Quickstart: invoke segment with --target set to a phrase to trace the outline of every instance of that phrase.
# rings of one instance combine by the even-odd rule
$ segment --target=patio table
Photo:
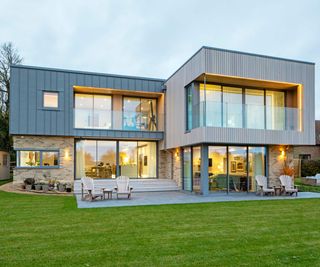
[[[113,189],[107,188],[105,188],[101,191],[103,191],[103,197],[104,201],[106,198],[105,197],[107,193],[107,199],[111,199],[110,198],[112,199],[112,195]]]

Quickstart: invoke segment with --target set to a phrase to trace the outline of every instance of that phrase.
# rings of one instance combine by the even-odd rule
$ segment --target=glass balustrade
[[[258,129],[275,130],[287,130],[300,131],[300,122],[301,110],[297,108],[282,107],[246,104],[230,103],[226,103],[211,101],[206,101],[192,107],[193,111],[192,116],[192,128],[205,127],[215,127],[238,128]]]
[[[74,108],[74,127],[84,129],[101,129],[137,131],[163,131],[163,127],[164,123],[163,118],[164,118],[163,114],[151,114],[147,112],[137,112],[105,110],[101,110],[80,108]]]

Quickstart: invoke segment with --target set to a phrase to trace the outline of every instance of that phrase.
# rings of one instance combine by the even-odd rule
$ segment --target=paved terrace
[[[152,205],[175,204],[203,203],[216,202],[226,202],[243,201],[262,200],[260,201],[269,200],[280,200],[287,199],[292,200],[297,199],[320,198],[320,193],[304,192],[299,192],[298,197],[292,196],[258,196],[254,193],[229,193],[228,195],[225,193],[213,193],[208,196],[204,196],[181,192],[174,191],[176,192],[155,192],[133,193],[131,199],[129,200],[125,198],[117,200],[115,194],[113,194],[113,199],[107,200],[97,200],[92,202],[86,201],[81,201],[81,195],[76,194],[78,208],[87,208],[116,207],[133,206]]]

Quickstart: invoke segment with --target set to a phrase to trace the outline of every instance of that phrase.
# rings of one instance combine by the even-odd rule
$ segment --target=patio
[[[130,200],[125,198],[121,199],[116,199],[114,194],[113,199],[107,200],[99,200],[91,202],[81,200],[81,195],[75,194],[78,208],[91,208],[114,207],[137,206],[152,205],[175,204],[205,203],[212,202],[230,202],[234,201],[271,200],[279,200],[285,199],[292,200],[297,199],[320,198],[320,193],[306,192],[299,192],[298,197],[290,196],[258,196],[254,193],[229,193],[228,195],[225,193],[213,193],[207,196],[198,195],[177,191],[172,192],[168,191],[169,192],[147,192],[133,193]]]

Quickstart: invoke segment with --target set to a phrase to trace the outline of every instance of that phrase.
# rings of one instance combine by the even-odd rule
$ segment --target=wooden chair
[[[289,193],[291,195],[296,194],[297,197],[298,195],[298,190],[297,186],[294,185],[293,181],[291,176],[286,175],[282,175],[279,177],[281,184],[282,190],[285,194]]]
[[[83,200],[87,200],[92,201],[98,198],[103,198],[103,194],[95,190],[94,181],[92,178],[84,177],[82,178],[81,179],[81,199]]]
[[[275,189],[270,187],[268,187],[267,181],[267,177],[261,175],[257,175],[256,177],[255,175],[255,179],[257,183],[258,188],[259,186],[259,191],[256,192],[260,192],[261,196],[263,196],[265,194],[275,195]]]
[[[116,178],[116,185],[115,189],[117,196],[117,200],[119,197],[119,195],[127,195],[129,200],[131,197],[131,193],[133,188],[131,186],[130,188],[129,181],[130,181],[129,177],[125,176],[120,176]]]

